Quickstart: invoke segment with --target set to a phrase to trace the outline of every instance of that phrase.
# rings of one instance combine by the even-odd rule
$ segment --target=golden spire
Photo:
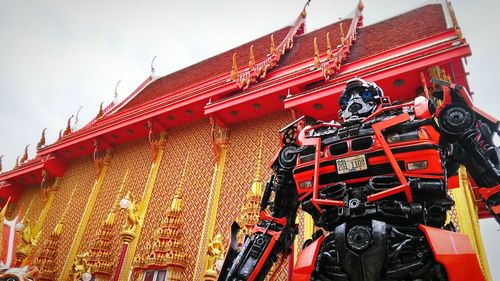
[[[36,147],[37,149],[38,150],[39,150],[44,146],[46,142],[45,137],[45,133],[47,129],[48,128],[44,128],[42,131],[41,137]]]
[[[276,51],[275,43],[274,39],[274,35],[272,34],[271,33],[271,37],[270,40],[271,38],[270,54],[273,55]]]
[[[343,29],[343,24],[344,23],[340,22],[340,31],[341,35],[340,39],[341,41],[341,45],[344,46],[345,44],[345,40],[344,36],[345,37]]]
[[[236,59],[237,53],[234,53],[232,59],[231,77],[232,80],[236,80],[237,78],[237,74],[238,70],[237,63]]]
[[[53,233],[54,236],[58,237],[61,235],[63,226],[68,212],[68,210],[71,204],[76,188],[72,190],[72,192],[63,212],[59,220],[59,221],[55,227]]]
[[[174,198],[171,205],[171,211],[172,211],[176,212],[181,210],[181,205],[182,201],[181,196],[182,190],[184,186],[187,166],[190,156],[190,152],[188,152],[184,165],[179,184],[175,192]]]
[[[253,48],[253,45],[251,45],[250,48],[250,55],[248,65],[250,69],[254,68],[255,64],[255,60]]]
[[[317,37],[314,37],[313,43],[314,49],[314,63],[317,68],[321,67],[320,66],[320,60],[318,48],[317,43]]]
[[[116,215],[117,206],[118,206],[121,199],[121,195],[126,183],[129,173],[129,172],[128,168],[122,180],[118,193],[116,194],[116,198],[114,203],[112,204],[111,209],[105,221],[105,225],[113,225],[115,221]]]
[[[252,185],[251,189],[252,195],[259,195],[259,197],[262,193],[262,187],[263,185],[262,180],[263,170],[262,159],[263,139],[263,135],[261,135],[260,147],[259,148],[259,153],[257,161],[256,168]]]
[[[24,153],[21,159],[20,158],[20,163],[23,163],[28,160],[28,150],[29,144],[27,145],[26,146],[24,150]]]

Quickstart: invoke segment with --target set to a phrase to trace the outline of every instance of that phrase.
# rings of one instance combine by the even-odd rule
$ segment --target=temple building
[[[369,12],[360,0],[350,17],[310,32],[306,30],[307,7],[298,12],[293,24],[161,78],[151,73],[137,89],[121,102],[101,107],[92,121],[75,132],[69,124],[54,143],[46,143],[43,131],[35,156],[23,155],[13,169],[0,172],[0,202],[3,227],[0,241],[1,261],[10,267],[37,266],[41,280],[216,280],[216,261],[222,259],[228,243],[231,223],[237,220],[245,233],[258,218],[258,204],[263,185],[270,175],[269,162],[279,148],[278,130],[304,114],[321,121],[338,119],[338,98],[347,80],[357,77],[376,82],[393,101],[407,101],[431,91],[431,78],[438,78],[469,87],[462,59],[471,55],[471,50],[459,27],[451,3],[429,4],[374,24],[364,27],[362,12]],[[459,187],[449,192],[457,203],[448,218],[461,233],[469,234],[487,280],[491,279],[477,220],[489,215],[475,197],[475,189],[463,167],[453,183]],[[295,244],[297,250],[313,232],[312,218],[300,211],[297,222],[301,231]],[[269,280],[290,280],[289,270],[296,252],[280,262],[270,272]]]

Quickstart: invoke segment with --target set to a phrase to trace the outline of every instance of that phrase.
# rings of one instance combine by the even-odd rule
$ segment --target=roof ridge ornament
[[[253,44],[250,48],[250,57],[248,66],[239,71],[236,64],[236,55],[233,53],[233,62],[230,76],[231,80],[235,81],[240,89],[247,89],[251,83],[264,79],[268,70],[276,66],[285,52],[293,48],[294,38],[299,35],[304,33],[304,26],[306,14],[305,10],[311,0],[308,0],[295,22],[290,28],[288,32],[276,48],[274,45],[274,37],[272,34],[270,52],[263,60],[256,61],[253,52]]]
[[[21,159],[20,160],[20,164],[21,164],[27,161],[29,157],[28,154],[28,150],[29,144],[25,146],[24,153]]]
[[[345,61],[350,52],[350,48],[356,39],[357,31],[362,24],[363,17],[361,13],[364,8],[363,2],[359,1],[354,12],[347,34],[344,34],[343,24],[342,19],[339,23],[339,28],[341,44],[335,50],[331,50],[329,34],[327,32],[327,45],[328,47],[326,56],[322,62],[321,57],[322,57],[318,50],[316,36],[314,39],[314,57],[312,70],[321,69],[325,80],[328,80],[331,76],[339,71],[343,62]]]
[[[156,56],[154,56],[152,60],[150,65],[151,69],[151,74],[149,75],[153,76],[154,75],[156,70],[155,70],[154,66],[154,62],[156,58]]]
[[[47,129],[48,128],[44,128],[42,131],[41,137],[38,143],[37,144],[36,148],[38,152],[46,143],[45,134],[45,133]]]
[[[451,20],[457,36],[461,44],[463,44],[465,41],[460,27],[459,26],[454,9],[452,6],[451,0],[446,0],[447,7],[451,18]]]

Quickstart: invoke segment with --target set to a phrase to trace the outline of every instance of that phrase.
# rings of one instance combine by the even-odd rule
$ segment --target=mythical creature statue
[[[222,242],[222,236],[218,233],[210,242],[208,246],[207,252],[208,256],[207,265],[207,270],[214,271],[215,273],[216,269],[216,264],[218,260],[223,260],[224,258],[224,246]]]
[[[141,223],[137,206],[134,197],[128,192],[125,197],[126,201],[127,199],[129,203],[129,205],[127,209],[127,219],[128,225],[124,225],[124,230],[134,233],[138,225],[142,224]]]
[[[421,96],[408,103],[392,103],[375,83],[356,78],[349,81],[339,99],[341,123],[316,121],[303,116],[280,131],[282,146],[272,164],[273,174],[265,187],[260,205],[260,219],[240,249],[236,240],[239,225],[233,223],[230,246],[218,280],[263,280],[278,257],[289,254],[298,231],[295,222],[298,207],[310,214],[319,230],[304,244],[298,256],[293,273],[293,280],[370,281],[391,281],[484,280],[476,255],[467,237],[455,232],[453,224],[446,222],[447,213],[455,203],[448,193],[450,177],[456,175],[462,164],[479,187],[487,188],[482,197],[493,215],[498,221],[500,208],[500,151],[492,142],[492,136],[499,133],[499,121],[476,108],[464,87],[434,79],[435,89],[431,99]]]
[[[78,254],[76,257],[72,266],[72,271],[70,275],[71,280],[74,281],[80,280],[81,276],[86,272],[90,270],[89,266],[88,265],[88,260],[89,256],[90,256],[88,252],[84,252],[86,253]]]

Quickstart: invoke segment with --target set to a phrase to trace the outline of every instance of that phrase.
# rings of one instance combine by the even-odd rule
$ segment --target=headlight
[[[307,181],[300,182],[299,184],[300,188],[308,188],[312,187],[312,182],[311,180],[307,180]]]
[[[407,167],[409,171],[424,169],[426,169],[428,166],[428,162],[424,160],[424,161],[411,162],[407,164]]]
[[[417,130],[412,131],[400,133],[393,133],[387,134],[385,137],[388,144],[403,142],[417,140],[419,139],[419,135]]]

